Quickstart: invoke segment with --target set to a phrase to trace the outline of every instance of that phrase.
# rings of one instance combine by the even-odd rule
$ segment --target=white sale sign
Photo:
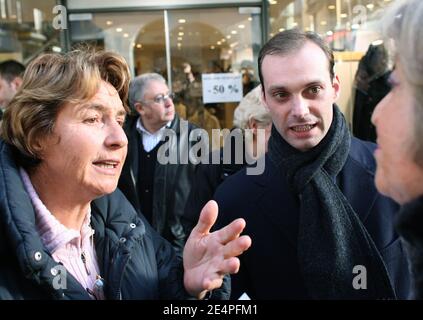
[[[242,78],[241,74],[229,73],[210,73],[208,74],[202,74],[203,102],[205,104],[210,103],[233,102],[239,102],[242,98],[243,93],[242,88]]]

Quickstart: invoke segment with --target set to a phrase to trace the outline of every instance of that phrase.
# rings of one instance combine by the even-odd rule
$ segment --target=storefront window
[[[193,122],[206,129],[232,128],[233,111],[240,100],[209,103],[203,99],[202,74],[219,74],[228,73],[241,75],[239,87],[232,86],[231,90],[239,92],[239,99],[258,84],[257,63],[258,52],[261,46],[261,7],[235,7],[226,8],[175,10],[160,10],[140,12],[102,13],[75,13],[70,15],[72,45],[89,43],[101,49],[117,51],[125,57],[134,76],[148,72],[156,72],[163,75],[169,82],[173,91],[177,94],[175,101],[180,116]],[[165,28],[166,22],[168,26],[167,33]]]
[[[294,28],[299,28],[305,31],[315,31],[322,35],[334,51],[336,63],[336,71],[341,81],[342,90],[338,104],[351,124],[352,118],[354,79],[359,62],[368,49],[371,43],[380,40],[379,27],[378,23],[383,11],[395,0],[371,0],[367,1],[359,0],[267,0],[269,11],[269,37],[283,30]]]
[[[166,58],[164,25],[163,14],[160,10],[156,12],[138,12],[116,13],[92,13],[70,14],[72,47],[82,43],[87,43],[98,48],[117,52],[124,56],[130,67],[131,71],[134,76],[148,72],[157,72],[162,74],[166,69]]]
[[[0,0],[0,62],[9,59],[14,59],[26,64],[32,59],[42,52],[57,51],[61,51],[59,35],[60,31],[55,29],[52,22],[54,18],[53,8],[57,5],[55,0],[32,1],[30,0]]]
[[[170,10],[169,21],[171,52],[172,76],[173,88],[179,99],[179,104],[184,106],[181,113],[190,121],[209,131],[211,137],[211,130],[221,128],[232,128],[233,112],[239,101],[227,102],[223,101],[209,102],[203,95],[204,90],[213,91],[226,91],[230,90],[238,92],[239,99],[258,84],[257,63],[258,52],[261,46],[261,35],[260,20],[261,8],[257,7],[249,7],[245,8],[225,8],[202,10]],[[240,81],[239,85],[234,84],[217,88],[205,81],[204,75],[211,74],[227,74],[241,74],[240,79],[244,78],[244,82]]]

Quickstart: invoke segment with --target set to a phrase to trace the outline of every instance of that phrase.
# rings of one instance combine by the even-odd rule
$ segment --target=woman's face
[[[47,185],[54,189],[60,184],[61,191],[73,196],[79,196],[83,199],[92,200],[99,196],[113,192],[116,188],[118,181],[127,152],[127,138],[122,128],[126,113],[119,96],[114,87],[103,81],[96,95],[87,102],[79,105],[65,105],[58,114],[54,127],[52,135],[41,141],[41,155],[42,161],[37,170],[41,171]]]
[[[390,76],[390,80],[392,88],[390,92],[377,106],[374,111],[372,118],[372,122],[376,126],[378,147],[375,153],[377,164],[376,176],[375,178],[377,187],[380,192],[391,197],[401,204],[409,201],[423,194],[423,169],[416,164],[413,159],[415,152],[415,137],[414,133],[415,127],[415,110],[413,97],[413,93],[405,77],[401,64],[397,61],[395,69]]]

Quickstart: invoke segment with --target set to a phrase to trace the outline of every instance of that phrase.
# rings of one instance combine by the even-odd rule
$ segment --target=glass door
[[[133,76],[148,72],[156,72],[166,75],[166,56],[163,11],[150,11],[146,12],[98,13],[71,14],[70,18],[71,22],[71,33],[72,45],[76,45],[80,43],[88,43],[100,49],[115,51],[124,56],[130,67]]]
[[[157,72],[165,77],[176,94],[175,105],[180,116],[211,132],[211,129],[232,128],[233,113],[241,98],[258,84],[257,58],[261,45],[261,7],[228,7],[226,8],[215,8],[172,10],[162,10],[139,12],[118,12],[78,13],[70,15],[72,46],[81,43],[88,43],[101,49],[116,51],[125,57],[130,67],[133,77],[148,72]],[[204,99],[202,75],[222,74],[239,79],[239,86],[231,85],[231,89],[239,93],[237,99],[221,101],[217,99],[212,103]],[[224,90],[221,85],[214,90]]]
[[[239,101],[225,102],[216,101],[209,103],[203,98],[203,90],[202,75],[211,73],[216,74],[228,73],[241,75],[242,82],[238,90],[242,91],[239,99],[258,84],[257,58],[261,45],[261,11],[259,7],[249,7],[241,8],[228,8],[179,10],[169,11],[169,33],[172,71],[172,87],[177,96],[176,102],[183,117],[205,129],[210,133],[211,129],[226,128],[232,128],[233,112]],[[224,88],[219,85],[218,90]]]

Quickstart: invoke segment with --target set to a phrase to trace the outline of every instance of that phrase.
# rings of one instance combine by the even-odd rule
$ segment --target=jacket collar
[[[35,225],[35,212],[29,196],[26,191],[17,166],[12,154],[12,149],[0,138],[0,222],[5,233],[0,236],[3,241],[0,242],[0,254],[7,256],[12,254],[10,247],[14,249],[13,254],[15,254],[22,273],[26,278],[34,282],[36,286],[43,286],[54,297],[61,299],[72,297],[78,299],[91,299],[84,289],[71,274],[67,272],[67,288],[57,290],[53,288],[54,272],[51,270],[58,266],[47,249],[43,244]],[[109,268],[111,256],[128,255],[131,249],[138,240],[145,235],[146,229],[144,222],[139,219],[137,214],[118,189],[113,194],[96,199],[91,203],[92,215],[92,225],[96,231],[94,239],[100,270],[103,275],[104,269]],[[120,278],[122,272],[115,272],[114,278]],[[125,237],[125,242],[120,240]],[[107,237],[109,242],[105,243]]]
[[[2,140],[0,140],[0,209],[0,223],[7,227],[4,228],[6,234],[4,235],[8,241],[4,243],[0,243],[0,251],[4,250],[7,254],[11,254],[10,249],[5,248],[7,242],[13,248],[21,271],[26,278],[32,281],[38,286],[42,286],[54,297],[61,299],[69,295],[77,294],[78,299],[90,299],[88,294],[71,274],[67,272],[66,283],[67,289],[60,289],[56,290],[53,286],[55,274],[53,270],[60,265],[52,258],[50,253],[44,245],[36,229],[35,222],[35,212],[28,194],[21,179],[18,168],[13,158],[12,151],[10,147]]]
[[[253,183],[259,188],[256,193],[256,199],[254,202],[258,204],[259,209],[270,224],[275,225],[286,237],[293,246],[296,247],[297,239],[299,198],[289,188],[285,178],[285,174],[275,167],[266,154],[265,161],[265,170],[262,175],[253,176]],[[373,175],[355,159],[353,159],[349,156],[339,176],[337,177],[338,185],[363,223],[365,222],[371,211],[378,194],[374,188]],[[279,204],[275,204],[275,199],[283,199],[284,203]]]
[[[139,117],[132,117],[128,122],[126,127],[126,131],[128,138],[128,148],[127,161],[129,161],[129,166],[133,181],[136,182],[138,178],[139,160],[139,148],[142,143],[142,139],[140,134],[137,128],[137,125]],[[169,129],[173,129],[178,136],[180,133],[180,120],[179,116],[175,112],[175,116],[170,124]]]

